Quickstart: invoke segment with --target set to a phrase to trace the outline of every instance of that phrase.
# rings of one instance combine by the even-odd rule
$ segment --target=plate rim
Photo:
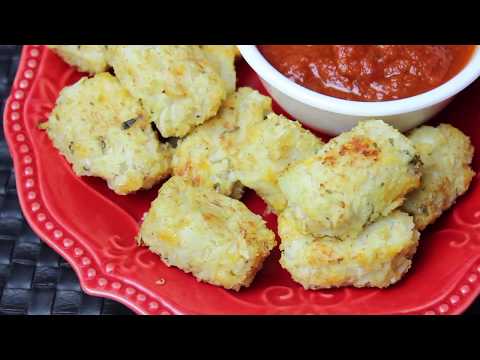
[[[111,275],[93,260],[87,267],[81,260],[86,258],[93,259],[96,258],[86,246],[74,246],[78,241],[69,231],[65,225],[60,225],[45,204],[49,201],[43,198],[40,187],[36,188],[34,179],[38,177],[38,172],[31,170],[26,175],[21,163],[21,158],[30,157],[30,161],[23,164],[30,169],[35,168],[35,154],[28,145],[32,140],[28,132],[22,130],[27,115],[23,106],[38,76],[39,61],[46,47],[42,45],[24,45],[9,96],[6,101],[3,116],[3,125],[5,137],[13,162],[18,199],[24,217],[31,228],[42,240],[69,263],[76,273],[82,290],[89,295],[111,299],[119,302],[128,307],[136,313],[142,315],[154,314],[159,315],[183,314],[148,294],[149,292],[139,286],[126,282],[124,278],[118,278]],[[471,282],[468,277],[474,275],[480,278],[480,257],[472,261],[472,266],[465,271],[449,292],[440,299],[436,298],[430,306],[422,307],[422,313],[427,315],[440,314],[448,314],[455,315],[463,313],[475,300],[480,293],[480,281]],[[33,199],[27,195],[35,189],[36,195]],[[93,279],[87,272],[94,269]],[[461,292],[462,296],[452,294]],[[26,185],[30,179],[34,181]],[[43,213],[42,220],[38,218]],[[161,295],[157,296],[161,300]]]

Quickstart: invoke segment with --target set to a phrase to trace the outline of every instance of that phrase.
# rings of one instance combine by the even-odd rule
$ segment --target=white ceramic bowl
[[[480,46],[477,46],[468,64],[453,78],[440,86],[422,94],[404,99],[379,102],[364,102],[344,100],[320,94],[295,83],[276,70],[262,55],[255,45],[238,45],[242,56],[258,75],[273,99],[293,117],[310,127],[331,135],[335,135],[351,129],[362,119],[381,119],[389,123],[401,131],[406,131],[415,127],[426,121],[443,109],[456,95],[480,76]]]

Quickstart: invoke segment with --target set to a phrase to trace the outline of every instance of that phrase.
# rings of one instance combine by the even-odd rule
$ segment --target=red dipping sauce
[[[322,94],[338,98],[357,101],[380,101],[400,99],[418,95],[441,85],[459,73],[468,62],[475,49],[475,45],[259,45],[258,48],[263,55],[274,67],[291,80],[305,87]]]

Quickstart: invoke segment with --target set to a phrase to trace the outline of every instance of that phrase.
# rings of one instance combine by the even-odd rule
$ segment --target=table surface
[[[134,313],[122,305],[113,301],[87,295],[81,290],[77,276],[69,264],[40,240],[30,228],[24,219],[18,202],[12,163],[5,140],[2,126],[0,132],[0,315],[48,315],[52,314],[75,315],[128,315]],[[17,69],[21,46],[13,45],[0,45],[0,108],[3,122],[3,113],[5,101],[9,94],[11,85]],[[480,314],[480,297],[466,312],[466,314]]]

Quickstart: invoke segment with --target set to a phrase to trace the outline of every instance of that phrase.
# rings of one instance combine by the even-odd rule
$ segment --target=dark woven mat
[[[9,314],[87,314],[91,315],[106,314],[133,314],[130,310],[120,304],[113,301],[90,296],[82,292],[76,275],[72,268],[58,255],[40,240],[32,231],[24,220],[18,203],[12,164],[4,138],[3,125],[0,132],[0,314],[4,315]],[[9,95],[11,83],[13,81],[18,63],[21,46],[0,45],[0,91],[2,122],[5,99]]]
[[[77,277],[72,268],[58,255],[40,240],[32,231],[24,220],[18,203],[12,164],[4,138],[3,125],[0,131],[0,314],[87,314],[91,315],[102,314],[117,315],[133,314],[130,310],[122,305],[112,301],[90,296],[81,291]],[[21,47],[10,45],[0,45],[0,93],[2,122],[5,99],[9,94],[11,84],[14,78],[19,58]],[[480,298],[470,308],[466,314],[480,314]]]

